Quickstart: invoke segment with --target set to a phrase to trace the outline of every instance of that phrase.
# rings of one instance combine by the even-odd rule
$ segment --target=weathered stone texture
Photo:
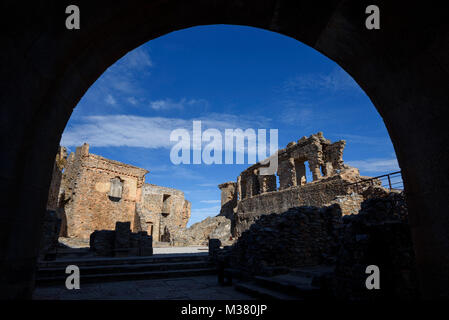
[[[241,235],[232,247],[231,265],[236,268],[241,269],[253,274],[270,274],[272,270],[280,267],[285,268],[316,265],[327,262],[330,256],[335,255],[338,236],[337,230],[340,223],[341,211],[337,204],[330,207],[319,208],[315,207],[306,207],[292,208],[285,212],[280,214],[263,215],[245,231]]]
[[[233,221],[235,212],[233,211],[237,204],[237,183],[233,182],[226,182],[218,186],[221,191],[221,208],[219,216],[223,216]]]
[[[56,212],[51,210],[46,210],[44,217],[43,226],[42,238],[41,239],[39,251],[39,255],[41,259],[46,259],[47,254],[51,253],[55,251],[58,245],[58,238],[60,230],[61,221],[58,217]]]
[[[135,211],[136,203],[140,201],[142,188],[147,170],[111,160],[89,153],[89,146],[85,143],[82,147],[78,147],[74,155],[70,155],[67,165],[67,173],[64,174],[62,187],[63,191],[62,201],[64,206],[67,223],[67,236],[88,239],[93,230],[113,230],[117,221],[131,221],[131,229],[136,231],[135,220]],[[121,197],[114,197],[110,195],[111,187],[119,180],[122,185]]]
[[[172,242],[175,246],[198,245],[207,245],[210,238],[211,239],[219,239],[224,244],[231,244],[233,241],[231,235],[231,221],[223,216],[217,216],[215,217],[209,217],[200,222],[194,224],[190,227],[186,229],[179,229],[174,233]]]
[[[130,227],[130,222],[117,222],[115,230],[108,230],[94,231],[90,236],[90,248],[97,256],[113,256],[117,257],[136,256],[148,256],[153,254],[152,243],[152,237],[145,232],[132,233]]]
[[[185,227],[190,217],[190,209],[191,205],[189,201],[185,200],[183,192],[172,188],[162,187],[150,184],[145,184],[142,191],[142,201],[137,211],[140,217],[140,222],[141,230],[146,231],[157,241],[170,242],[171,235],[174,231]]]
[[[132,232],[145,231],[157,241],[169,241],[169,234],[175,229],[185,227],[190,216],[190,202],[184,199],[184,194],[178,190],[166,188],[144,183],[147,170],[105,158],[89,153],[89,144],[84,144],[66,158],[65,148],[61,148],[56,160],[54,177],[56,181],[49,194],[49,205],[56,206],[63,222],[61,228],[61,236],[89,239],[91,233],[97,230],[114,230],[117,221],[129,222]],[[55,192],[57,188],[57,181],[60,181],[59,192]],[[61,168],[65,169],[63,174]],[[58,193],[59,197],[54,195]]]
[[[279,179],[279,190],[276,184],[276,175],[261,175],[260,171],[266,164],[256,163],[242,172],[237,179],[235,190],[235,201],[222,204],[222,212],[233,213],[232,235],[238,237],[246,230],[262,215],[273,213],[282,213],[294,207],[305,206],[315,206],[319,207],[339,202],[344,215],[358,212],[363,196],[349,196],[355,192],[360,193],[367,189],[370,184],[362,183],[355,185],[350,185],[364,178],[360,176],[358,169],[343,164],[343,152],[346,142],[342,140],[334,143],[324,138],[321,132],[309,137],[303,137],[296,142],[289,143],[287,147],[278,151],[278,164],[277,175]],[[230,182],[219,186],[222,191],[222,196],[227,197]],[[306,162],[312,174],[312,181],[307,181],[306,172]],[[371,184],[379,184],[374,179]]]
[[[380,196],[374,196],[363,202],[362,207],[358,215],[346,216],[342,219],[343,223],[338,242],[339,246],[335,261],[336,261],[335,274],[329,276],[325,281],[333,295],[342,299],[384,299],[389,298],[414,299],[418,297],[417,277],[415,265],[415,259],[408,219],[408,210],[403,193],[393,192],[387,192]],[[367,266],[372,264],[377,265],[381,271],[380,282],[381,290],[366,290],[365,284],[366,276],[365,270]]]

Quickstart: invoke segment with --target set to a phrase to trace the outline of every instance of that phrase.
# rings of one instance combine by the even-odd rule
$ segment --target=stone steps
[[[93,283],[110,282],[121,281],[140,280],[159,279],[179,277],[189,277],[196,276],[211,275],[216,273],[216,268],[204,268],[200,269],[196,269],[155,271],[123,273],[108,273],[83,275],[81,270],[81,282],[86,283]],[[60,284],[64,284],[66,279],[67,275],[60,276],[38,277],[36,280],[36,286],[44,286]]]
[[[142,257],[110,258],[75,260],[57,260],[49,262],[40,263],[37,275],[36,283],[39,286],[58,284],[64,284],[68,275],[65,272],[65,268],[70,264],[76,265],[80,268],[81,282],[99,282],[132,280],[155,279],[178,277],[185,277],[216,274],[216,268],[207,255],[169,255],[167,258],[162,255],[159,257]]]
[[[102,265],[110,265],[133,264],[155,263],[172,262],[195,261],[202,261],[209,258],[208,253],[200,253],[196,254],[163,254],[150,256],[140,257],[95,257],[75,259],[60,259],[49,261],[38,261],[38,268],[51,267],[56,267],[61,266],[65,268],[66,266],[71,264],[79,266]]]
[[[317,276],[329,272],[330,268],[318,266],[318,267],[307,268],[292,270],[292,272],[288,274],[273,276],[272,277],[256,276],[250,278],[242,278],[234,286],[236,290],[246,293],[256,298],[267,299],[298,300],[311,300],[323,298],[325,295],[321,288],[313,284],[313,279]]]
[[[210,262],[204,261],[194,261],[192,262],[161,263],[137,264],[109,265],[87,266],[81,266],[79,271],[83,274],[119,273],[141,272],[152,271],[162,271],[167,270],[190,269],[208,268],[214,266]],[[44,277],[49,276],[60,274],[65,275],[65,267],[50,267],[39,269],[39,275]]]

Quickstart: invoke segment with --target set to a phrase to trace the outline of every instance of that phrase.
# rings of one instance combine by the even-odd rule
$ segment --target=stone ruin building
[[[180,228],[185,228],[190,216],[191,205],[189,201],[185,200],[183,192],[179,190],[144,183],[147,170],[89,153],[89,144],[84,144],[68,156],[65,147],[60,147],[54,166],[52,182],[50,188],[47,209],[55,212],[62,221],[59,234],[63,237],[77,238],[87,240],[95,230],[115,230],[117,222],[129,222],[131,232],[146,232],[156,242],[169,242],[171,233]]]
[[[236,182],[228,182],[218,185],[222,192],[220,216],[225,216],[232,220],[232,235],[238,237],[261,215],[286,212],[291,208],[303,206],[312,206],[321,207],[339,201],[343,215],[356,214],[360,208],[363,197],[355,193],[350,184],[369,177],[361,177],[358,169],[344,164],[343,159],[343,152],[346,142],[342,140],[333,143],[320,132],[309,137],[303,137],[296,142],[290,142],[285,148],[278,151],[278,164],[277,175],[259,175],[260,169],[266,165],[259,162],[249,167],[239,175]],[[306,162],[312,174],[312,181],[307,181],[306,172]]]

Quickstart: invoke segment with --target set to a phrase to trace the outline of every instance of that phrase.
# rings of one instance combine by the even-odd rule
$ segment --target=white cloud
[[[179,102],[175,102],[170,99],[165,99],[161,100],[158,100],[150,102],[150,107],[155,110],[162,110],[179,109],[183,109],[184,107],[185,99],[180,100]]]
[[[133,105],[136,105],[138,102],[136,98],[134,97],[130,97],[126,100]]]
[[[351,76],[344,71],[344,70],[340,68],[336,68],[327,74],[319,73],[306,74],[300,75],[294,78],[289,80],[284,83],[284,88],[288,91],[322,90],[334,92],[359,88],[357,83],[353,80]]]
[[[202,200],[199,202],[203,203],[212,204],[217,203],[221,203],[221,200]]]
[[[192,129],[192,124],[193,120],[202,120],[202,131],[211,128],[215,128],[222,132],[223,138],[225,129],[245,128],[249,125],[255,125],[251,121],[229,115],[211,114],[198,119],[187,119],[156,117],[146,117],[127,115],[117,115],[91,116],[83,117],[76,123],[66,127],[61,140],[61,144],[65,146],[78,146],[87,141],[91,146],[102,147],[119,147],[123,146],[134,147],[139,147],[152,149],[159,148],[170,148],[175,144],[169,140],[172,130],[180,128],[188,129],[189,133]]]
[[[201,183],[203,184],[198,184],[198,186],[203,187],[217,187],[219,183],[215,184],[209,183]]]
[[[304,127],[311,123],[315,115],[312,109],[310,108],[286,108],[281,112],[281,116],[280,118],[281,122],[291,125],[294,124],[298,126]]]
[[[116,101],[112,95],[108,94],[105,99],[105,102],[110,105],[116,105]]]
[[[131,51],[124,56],[120,61],[120,63],[121,63],[128,68],[135,68],[152,67],[153,63],[148,52],[142,47],[140,47]]]
[[[388,159],[372,158],[372,159],[349,161],[345,162],[351,166],[352,166],[360,169],[361,173],[365,172],[370,173],[388,173],[400,170],[399,165],[396,159]]]
[[[162,99],[150,102],[150,107],[154,110],[171,110],[176,109],[180,110],[190,106],[196,105],[206,105],[208,104],[206,100],[202,99],[189,99],[183,98],[178,101],[175,101],[169,98],[165,98],[167,99]]]
[[[101,92],[119,92],[127,94],[136,94],[142,90],[139,80],[143,75],[148,74],[149,70],[153,65],[148,52],[142,46],[132,51],[127,54],[106,70],[106,71],[96,84],[99,88]]]

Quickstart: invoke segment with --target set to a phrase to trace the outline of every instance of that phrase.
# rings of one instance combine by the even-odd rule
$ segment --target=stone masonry
[[[64,155],[65,149],[61,148],[57,158],[54,171],[60,171],[53,174],[54,180],[50,189],[48,207],[57,211],[62,221],[61,236],[88,239],[95,230],[114,230],[117,222],[129,222],[131,232],[146,232],[157,241],[169,241],[169,234],[176,228],[185,227],[190,216],[190,202],[184,199],[184,195],[181,191],[149,184],[145,184],[145,176],[148,172],[147,170],[89,153],[89,145],[85,144],[79,147],[65,159]],[[59,194],[55,197],[55,190],[59,183]]]
[[[329,140],[324,138],[320,132],[309,137],[303,137],[296,142],[290,142],[287,147],[278,151],[278,164],[277,175],[260,175],[260,169],[267,165],[260,163],[254,164],[241,173],[235,182],[228,182],[218,186],[222,191],[222,208],[220,214],[229,217],[234,221],[232,231],[233,236],[238,237],[261,215],[284,212],[292,208],[302,206],[313,206],[320,207],[338,202],[342,205],[342,215],[357,213],[364,198],[354,194],[354,187],[349,184],[362,180],[367,177],[361,177],[357,168],[351,167],[343,163],[343,152],[346,142],[342,140],[333,143]],[[307,181],[306,168],[307,163],[312,176],[312,181]],[[362,185],[362,189],[366,187]]]

